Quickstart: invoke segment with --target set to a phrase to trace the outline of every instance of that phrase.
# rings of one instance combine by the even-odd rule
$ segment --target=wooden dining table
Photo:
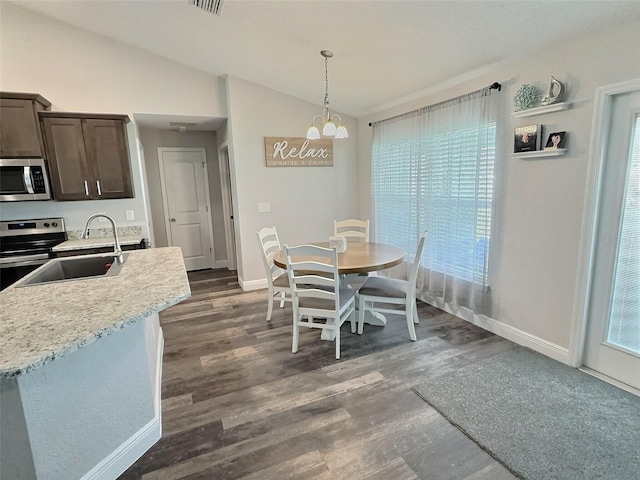
[[[352,274],[365,273],[382,270],[398,265],[403,262],[404,252],[402,249],[387,244],[372,242],[348,242],[346,251],[342,253],[338,253],[338,272],[343,275]],[[273,258],[274,264],[282,269],[286,269],[286,256],[283,248]],[[329,248],[329,242],[315,242],[309,244]]]
[[[404,258],[404,250],[384,243],[354,241],[348,242],[346,251],[338,254],[338,272],[342,275],[365,273],[383,270],[401,264]],[[383,326],[387,323],[385,316],[379,313],[373,314],[366,312],[364,321],[371,325]],[[283,248],[273,258],[274,265],[286,270],[286,255]],[[336,333],[323,329],[321,339],[333,341]],[[329,248],[329,242],[315,242],[308,244]],[[313,257],[296,257],[297,260],[313,260]]]

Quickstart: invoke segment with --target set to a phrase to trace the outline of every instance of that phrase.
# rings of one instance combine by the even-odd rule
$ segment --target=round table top
[[[346,251],[342,253],[338,253],[338,269],[340,274],[345,274],[362,273],[381,270],[395,266],[401,263],[404,257],[404,251],[399,248],[386,244],[370,242],[348,242]],[[286,270],[286,257],[283,249],[275,255],[273,260],[275,265]],[[315,242],[310,244],[329,248],[329,242]]]

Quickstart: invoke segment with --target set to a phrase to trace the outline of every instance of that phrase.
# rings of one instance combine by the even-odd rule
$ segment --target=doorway
[[[219,161],[221,188],[224,220],[227,252],[227,268],[230,270],[236,270],[237,266],[236,257],[235,238],[234,206],[231,182],[229,151],[228,145],[226,142],[220,146],[219,155]]]
[[[207,164],[204,148],[173,148],[159,147],[158,152],[165,223],[168,245],[181,247],[187,271],[213,268],[215,263],[212,221],[209,207],[210,203]]]
[[[640,79],[620,91],[610,90],[602,109],[603,123],[596,195],[597,201],[594,218],[594,229],[590,270],[590,285],[586,311],[587,328],[584,349],[584,364],[587,368],[640,391]]]

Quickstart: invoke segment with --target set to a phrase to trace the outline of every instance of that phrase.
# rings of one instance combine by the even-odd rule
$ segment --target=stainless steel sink
[[[15,287],[23,287],[63,281],[75,280],[105,276],[114,276],[119,274],[124,264],[117,264],[114,254],[110,253],[108,254],[99,254],[82,256],[64,257],[51,260],[41,267],[17,282]],[[128,254],[125,254],[123,260],[126,260]]]

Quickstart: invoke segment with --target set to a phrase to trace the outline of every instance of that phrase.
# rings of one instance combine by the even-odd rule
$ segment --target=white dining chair
[[[410,337],[412,341],[417,341],[414,323],[419,323],[416,304],[416,284],[422,252],[427,232],[425,230],[419,240],[414,261],[411,267],[408,280],[395,279],[378,276],[369,277],[359,289],[357,294],[358,302],[358,333],[363,334],[364,316],[365,312],[378,313],[405,314]],[[404,309],[383,307],[378,304],[404,305]]]
[[[318,328],[335,334],[335,353],[336,359],[340,359],[340,328],[347,318],[350,318],[352,334],[356,332],[355,300],[355,291],[346,285],[342,285],[338,269],[336,248],[331,249],[312,245],[303,245],[292,247],[285,246],[286,262],[291,290],[293,309],[293,331],[292,352],[297,353],[299,341],[299,327]]]
[[[348,219],[339,221],[334,220],[334,236],[344,236],[347,240],[347,249],[349,241],[356,241],[369,242],[370,237],[369,232],[369,220]],[[365,278],[370,274],[366,273],[362,273],[358,274],[350,274],[345,276],[344,278],[348,284],[357,289],[361,286]]]
[[[356,241],[369,241],[369,220],[364,221],[356,219],[348,219],[339,221],[334,220],[334,236],[341,236],[347,238],[347,241],[351,240]]]
[[[280,307],[283,308],[285,302],[291,302],[291,290],[287,273],[286,271],[280,268],[273,263],[273,257],[281,248],[276,228],[274,227],[266,227],[257,232],[258,239],[262,248],[262,257],[265,269],[268,286],[268,304],[267,321],[271,321],[274,301],[275,296],[280,300]]]

